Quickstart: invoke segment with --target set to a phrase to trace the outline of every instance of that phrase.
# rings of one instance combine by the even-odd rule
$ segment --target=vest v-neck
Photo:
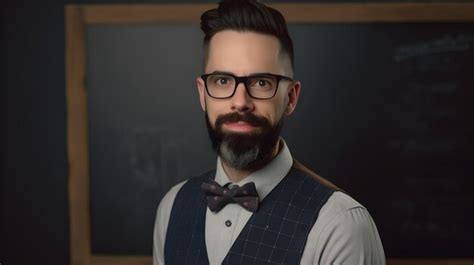
[[[288,175],[275,187],[261,203],[259,210],[252,215],[231,247],[222,264],[264,264],[269,263],[299,264],[309,232],[317,218],[319,211],[333,191],[317,182],[310,177],[293,168]],[[206,201],[199,188],[203,180],[213,176],[213,171],[198,178],[192,179],[185,184],[178,193],[171,214],[165,246],[165,258],[166,264],[209,264],[205,240],[205,225]]]

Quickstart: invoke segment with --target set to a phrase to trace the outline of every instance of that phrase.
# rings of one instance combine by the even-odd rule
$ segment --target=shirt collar
[[[225,172],[222,166],[220,156],[217,160],[216,173],[215,181],[223,186],[228,183],[236,184],[241,186],[249,182],[254,182],[261,202],[288,173],[293,163],[293,158],[284,140],[280,138],[280,143],[282,147],[280,151],[272,161],[262,168],[254,172],[241,181],[236,183],[232,183]]]

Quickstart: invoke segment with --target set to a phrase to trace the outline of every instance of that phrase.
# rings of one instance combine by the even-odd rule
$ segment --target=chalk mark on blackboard
[[[180,167],[183,165],[183,154],[185,147],[189,144],[184,136],[175,130],[165,127],[160,128],[156,126],[135,127],[130,133],[132,134],[131,142],[127,142],[129,158],[128,158],[130,170],[134,178],[140,179],[144,184],[155,185],[160,184],[168,187],[175,183],[174,179],[178,176]]]
[[[474,42],[474,34],[459,34],[457,35],[445,35],[439,38],[435,38],[427,41],[409,45],[402,46],[396,49],[395,54],[393,58],[396,63],[401,62],[411,58],[449,52],[458,52],[465,51],[471,48]]]

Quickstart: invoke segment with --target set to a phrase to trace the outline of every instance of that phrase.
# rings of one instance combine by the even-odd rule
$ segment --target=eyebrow
[[[235,75],[235,74],[231,72],[221,71],[214,71],[209,74],[222,74],[231,75]]]
[[[238,77],[240,77],[234,73],[225,71],[214,71],[209,74],[215,74],[232,75]],[[253,73],[247,76],[251,76],[266,75],[274,75],[273,73],[265,72],[256,72],[258,73]]]

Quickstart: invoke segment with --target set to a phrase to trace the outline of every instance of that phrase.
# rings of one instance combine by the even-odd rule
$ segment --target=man
[[[301,90],[301,83],[293,79],[293,46],[283,16],[277,11],[255,1],[234,1],[220,2],[218,8],[207,11],[201,16],[201,28],[204,32],[204,74],[196,79],[201,106],[204,111],[211,141],[218,155],[216,169],[177,185],[170,190],[162,200],[158,209],[154,234],[153,264],[385,264],[384,253],[376,227],[366,209],[332,184],[308,170],[292,158],[288,147],[280,136],[283,119],[295,110]]]

